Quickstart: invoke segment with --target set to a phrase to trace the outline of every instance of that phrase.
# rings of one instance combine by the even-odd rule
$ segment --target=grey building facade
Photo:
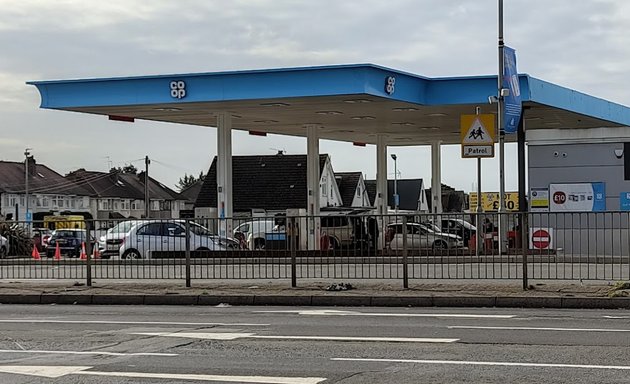
[[[566,255],[585,256],[628,256],[630,252],[629,221],[630,212],[624,204],[623,194],[630,193],[630,127],[617,128],[536,130],[528,132],[528,172],[530,208],[533,212],[530,216],[530,228],[551,228],[553,232],[553,247]],[[553,184],[587,184],[589,183],[603,183],[605,208],[600,211],[580,210],[576,211],[559,209],[565,196],[561,194],[554,196],[553,190],[549,190],[549,209],[532,209],[532,190],[543,190]],[[578,200],[581,196],[571,196]]]

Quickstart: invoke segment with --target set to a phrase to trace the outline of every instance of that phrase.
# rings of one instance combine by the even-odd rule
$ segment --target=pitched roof
[[[335,177],[340,194],[342,198],[342,203],[344,207],[351,207],[353,202],[356,191],[357,185],[361,178],[361,172],[335,172]]]
[[[233,204],[233,211],[238,212],[249,211],[253,209],[282,210],[293,208],[307,208],[307,155],[290,155],[279,154],[273,155],[232,156]],[[217,207],[216,155],[215,156],[202,186],[195,205],[197,207]],[[327,158],[328,154],[320,154],[319,161],[321,175]]]
[[[421,189],[423,184],[421,179],[398,179],[396,182],[397,190],[399,197],[399,209],[406,210],[418,210],[418,203],[420,199]],[[376,191],[376,180],[365,180],[366,187],[371,205],[374,206]],[[388,194],[387,205],[394,208],[394,180],[388,180]]]
[[[199,194],[201,190],[203,184],[203,180],[199,180],[194,183],[181,191],[180,194],[182,196],[187,200],[194,203],[196,201]]]
[[[75,182],[90,190],[90,195],[98,197],[111,197],[140,200],[144,200],[144,171],[137,174],[130,173],[112,172],[108,173],[95,171],[87,171],[83,168],[69,173],[66,178]],[[168,200],[173,200],[182,199],[177,192],[172,190],[153,178],[149,177],[149,195],[151,199]]]
[[[69,181],[59,174],[46,166],[42,164],[37,164],[33,158],[29,163],[29,193],[37,193],[67,195],[89,196],[90,192],[81,186]],[[25,173],[26,171],[24,162],[16,162],[0,161],[0,191],[12,193],[25,193]]]

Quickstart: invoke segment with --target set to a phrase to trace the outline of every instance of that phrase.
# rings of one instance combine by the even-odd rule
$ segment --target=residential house
[[[78,184],[89,191],[91,198],[91,209],[96,219],[107,219],[140,218],[145,216],[145,173],[141,172],[137,174],[114,171],[110,172],[87,171],[83,169],[79,169],[66,175],[66,179]],[[150,200],[150,218],[180,218],[180,210],[184,208],[185,199],[177,193],[154,179],[149,177],[148,191]]]
[[[180,191],[180,195],[184,200],[184,207],[180,211],[180,216],[183,218],[194,218],[194,207],[198,196],[200,192],[203,185],[203,180],[199,180],[195,182],[195,183]]]
[[[287,155],[280,152],[275,155],[232,156],[233,208],[235,216],[244,215],[285,213],[287,209],[307,209],[307,155]],[[332,167],[330,157],[326,154],[319,155],[320,174],[319,193],[320,207],[342,207],[343,203]],[[217,158],[215,157],[205,178],[195,206],[195,217],[217,217],[217,195],[216,166]]]
[[[394,183],[396,183],[396,187],[399,197],[398,209],[401,211],[428,212],[429,208],[424,186],[423,179],[400,179],[396,180],[388,180],[387,205],[391,211],[395,209],[394,198]],[[365,183],[371,206],[375,206],[376,188],[376,180],[366,180]]]
[[[369,197],[362,172],[335,172],[335,178],[342,200],[342,207],[352,208],[369,207],[372,206],[370,202]]]
[[[444,184],[441,185],[442,201],[442,212],[448,213],[451,212],[463,212],[467,207],[468,195],[463,191],[459,191],[454,189],[454,188]],[[427,198],[428,200],[429,210],[431,210],[432,204],[432,192],[430,187],[426,191]]]
[[[81,215],[87,218],[93,218],[90,209],[90,192],[81,186],[69,181],[59,174],[43,164],[38,164],[33,156],[28,156],[28,167],[26,167],[24,162],[18,162],[0,161],[0,211],[3,218],[10,218],[20,221],[26,220],[26,180],[28,176],[28,192],[29,210],[32,214],[32,221],[42,221],[45,215],[62,214],[72,214]],[[26,168],[28,168],[28,175],[26,175]]]

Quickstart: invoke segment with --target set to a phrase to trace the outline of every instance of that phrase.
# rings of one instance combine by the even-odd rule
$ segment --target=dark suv
[[[53,231],[48,241],[48,245],[46,249],[46,256],[51,258],[55,255],[57,244],[59,244],[60,252],[62,256],[71,257],[78,257],[80,256],[82,244],[86,241],[86,231],[83,229],[58,229]],[[90,240],[93,246],[95,241],[92,237]]]

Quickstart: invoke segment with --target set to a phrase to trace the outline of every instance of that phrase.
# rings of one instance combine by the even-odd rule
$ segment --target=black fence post
[[[88,287],[92,286],[91,256],[92,252],[91,231],[92,221],[86,221],[86,240],[83,244],[86,246],[81,250],[86,252],[86,283]]]
[[[403,287],[408,290],[408,259],[407,232],[408,229],[407,224],[407,216],[403,215],[402,219],[402,223],[403,247],[402,252],[403,274]]]
[[[289,237],[289,245],[291,261],[291,285],[293,288],[297,287],[296,264],[296,242],[297,234],[295,222],[295,217],[288,217],[287,234]]]
[[[523,277],[522,275],[523,283],[523,290],[527,290],[529,286],[528,283],[528,264],[529,242],[529,226],[528,213],[523,209],[520,220],[521,243],[522,253],[522,261]]]
[[[185,225],[185,271],[186,287],[189,288],[191,287],[191,262],[190,239],[190,220],[186,218]]]

